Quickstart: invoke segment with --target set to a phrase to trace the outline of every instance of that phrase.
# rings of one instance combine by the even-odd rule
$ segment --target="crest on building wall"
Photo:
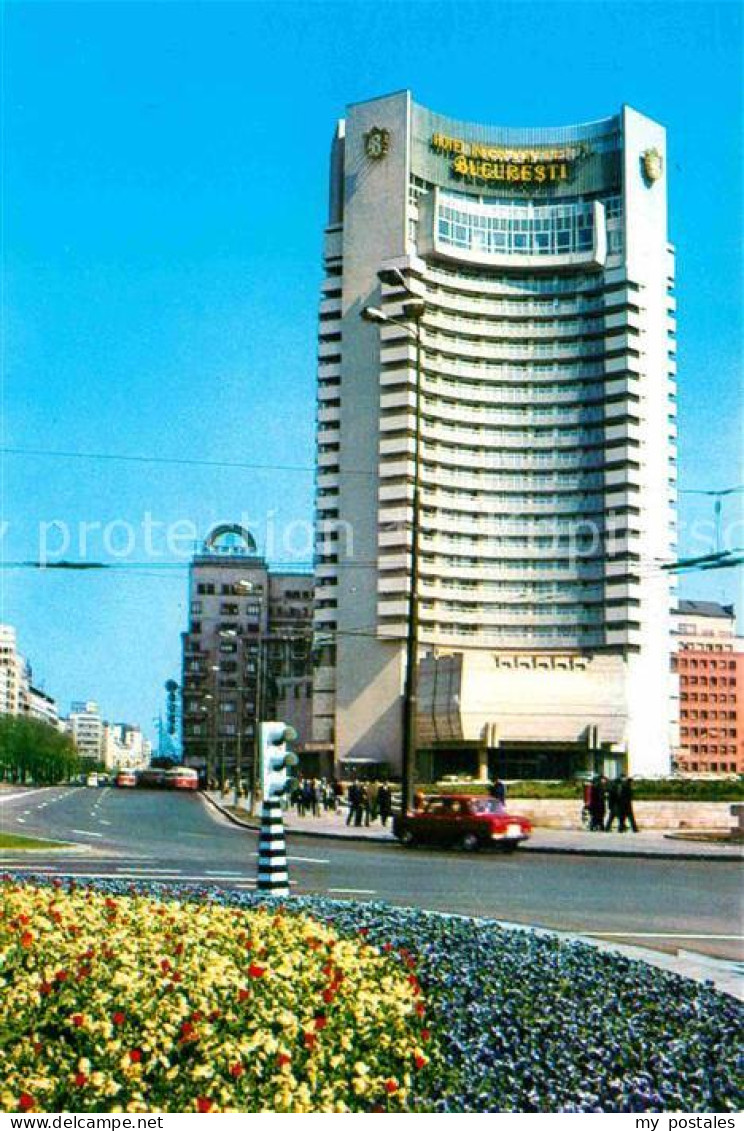
[[[645,180],[651,185],[660,178],[663,171],[663,159],[658,149],[654,148],[645,151],[642,155],[642,167]]]
[[[379,160],[385,157],[389,151],[390,143],[390,132],[384,128],[374,126],[369,131],[364,134],[364,147],[367,158],[371,160]]]

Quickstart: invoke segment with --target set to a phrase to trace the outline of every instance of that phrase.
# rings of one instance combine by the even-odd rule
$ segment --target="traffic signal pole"
[[[297,756],[287,749],[286,743],[296,738],[296,731],[282,722],[267,722],[260,725],[260,764],[263,796],[259,836],[257,890],[272,895],[289,896],[289,882],[282,800],[288,788],[289,777],[288,769],[298,763]]]

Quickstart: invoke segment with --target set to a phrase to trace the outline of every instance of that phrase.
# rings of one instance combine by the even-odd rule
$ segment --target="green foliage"
[[[744,779],[701,779],[679,778],[651,779],[633,778],[633,794],[635,800],[672,801],[744,801]],[[528,780],[524,781],[511,781],[507,783],[507,798],[537,800],[581,800],[583,795],[583,781],[550,781]],[[424,787],[424,792],[478,794],[487,792],[487,787],[480,784],[463,781],[459,783],[439,784]]]
[[[0,779],[20,783],[32,783],[42,785],[51,785],[66,781],[81,771],[81,761],[71,737],[36,719],[6,715],[0,717]]]

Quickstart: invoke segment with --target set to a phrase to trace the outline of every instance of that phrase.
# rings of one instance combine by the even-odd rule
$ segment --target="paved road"
[[[512,856],[444,851],[406,850],[394,845],[347,843],[292,835],[288,839],[292,881],[296,893],[323,893],[342,898],[384,899],[397,904],[475,915],[616,939],[632,944],[671,951],[684,950],[741,961],[744,956],[741,937],[744,914],[740,863],[557,856],[518,852]],[[256,834],[230,825],[195,795],[107,789],[53,789],[10,795],[0,792],[0,827],[9,832],[71,840],[91,848],[83,853],[22,854],[23,871],[155,879],[249,890],[256,886]],[[19,855],[0,850],[0,867],[16,867]]]

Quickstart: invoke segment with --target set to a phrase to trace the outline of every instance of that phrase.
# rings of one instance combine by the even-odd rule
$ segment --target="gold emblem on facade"
[[[390,134],[387,129],[375,126],[364,134],[364,147],[367,158],[371,160],[380,160],[386,156],[389,150],[390,144]]]
[[[653,148],[645,151],[642,155],[642,165],[644,177],[651,185],[661,177],[663,170],[663,159],[657,148]]]

